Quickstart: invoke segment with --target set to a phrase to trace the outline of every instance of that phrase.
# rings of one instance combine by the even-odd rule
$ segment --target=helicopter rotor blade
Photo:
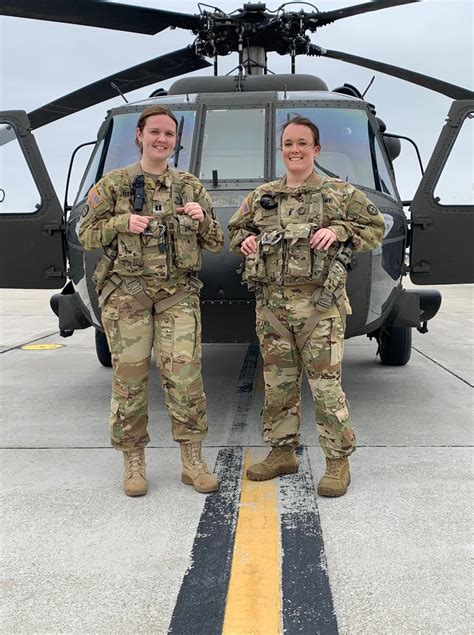
[[[309,46],[308,55],[325,57],[339,60],[359,66],[365,67],[415,84],[442,94],[457,100],[473,98],[474,92],[467,89],[432,77],[406,69],[363,57],[358,56],[339,51],[325,49],[313,44]]]
[[[123,94],[151,84],[209,66],[209,62],[196,54],[192,46],[186,47],[118,72],[79,89],[33,111],[28,114],[32,128],[35,129],[64,117],[70,115],[118,95],[116,88],[112,87],[111,83],[115,84]]]
[[[153,35],[171,26],[192,30],[198,27],[201,16],[124,4],[102,0],[41,0],[0,0],[0,15],[36,19],[133,32]]]
[[[383,9],[412,3],[421,1],[419,0],[374,0],[374,1],[330,11],[325,11],[313,14],[314,18],[318,26],[323,26],[340,19],[357,15],[373,11],[377,11]]]

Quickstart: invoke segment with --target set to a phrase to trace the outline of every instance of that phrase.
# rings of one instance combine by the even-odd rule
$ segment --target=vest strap
[[[115,289],[120,288],[126,293],[134,297],[148,310],[152,312],[154,302],[144,291],[144,286],[139,278],[121,278],[118,274],[113,273],[102,290],[99,299],[99,305],[102,307],[105,301]]]
[[[266,295],[264,287],[260,284],[255,284],[255,292],[256,302],[262,314],[273,327],[278,334],[293,347],[295,344],[295,339],[292,332],[285,327],[268,307],[266,303]]]
[[[113,273],[100,293],[99,300],[99,306],[102,307],[105,301],[115,289],[120,288],[125,292],[133,296],[151,313],[159,314],[177,304],[190,295],[198,293],[203,286],[201,281],[196,277],[191,276],[188,281],[187,287],[181,291],[174,294],[169,297],[154,303],[152,299],[144,291],[144,286],[141,280],[137,278],[122,278],[117,274]]]
[[[261,284],[256,289],[256,301],[261,313],[272,326],[279,335],[292,346],[296,346],[300,351],[302,351],[308,339],[321,319],[324,319],[325,308],[321,307],[317,304],[321,296],[322,288],[317,288],[311,300],[315,307],[307,319],[303,327],[299,333],[295,335],[285,327],[269,308],[266,304],[265,294]],[[333,297],[342,319],[344,326],[346,322],[347,312],[344,304],[341,289],[341,294],[334,294]]]

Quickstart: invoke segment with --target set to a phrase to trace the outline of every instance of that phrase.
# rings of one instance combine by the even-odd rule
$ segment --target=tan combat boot
[[[347,457],[336,459],[326,457],[326,471],[319,483],[317,489],[317,493],[322,496],[333,497],[338,497],[345,494],[350,483],[350,479],[349,462]]]
[[[180,444],[182,465],[182,482],[188,485],[193,485],[194,489],[201,493],[207,493],[215,491],[219,489],[219,483],[215,476],[211,473],[206,464],[203,460],[201,454],[201,443],[183,443]]]
[[[124,491],[129,496],[141,496],[147,494],[146,468],[145,457],[145,452],[144,448],[138,448],[123,452],[124,462]]]
[[[294,447],[287,445],[273,448],[264,460],[249,467],[247,471],[247,476],[250,480],[259,481],[269,480],[281,475],[294,473],[298,472],[298,463]]]

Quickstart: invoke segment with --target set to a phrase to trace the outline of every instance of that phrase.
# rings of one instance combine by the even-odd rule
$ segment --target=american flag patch
[[[247,197],[243,202],[240,209],[241,209],[241,215],[245,215],[249,213],[249,207]]]
[[[102,197],[99,194],[97,188],[94,187],[90,192],[89,195],[89,202],[92,206],[94,208],[98,207],[103,201]]]

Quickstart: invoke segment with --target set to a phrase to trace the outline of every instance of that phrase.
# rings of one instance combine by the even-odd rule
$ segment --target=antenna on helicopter
[[[375,74],[370,81],[366,89],[365,90],[362,94],[362,98],[365,98],[365,96],[368,91],[372,85],[375,79]]]
[[[111,87],[117,91],[127,104],[128,103],[129,103],[128,101],[121,90],[120,89],[114,82],[110,82]]]

